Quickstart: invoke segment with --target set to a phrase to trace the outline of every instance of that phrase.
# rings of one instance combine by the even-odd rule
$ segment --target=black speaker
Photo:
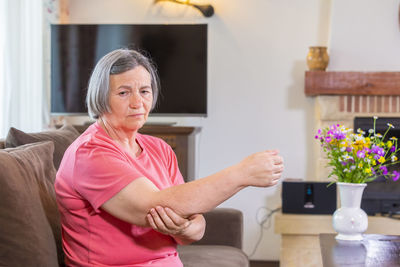
[[[336,184],[333,184],[328,187],[329,182],[318,182],[298,180],[287,179],[282,182],[282,213],[305,214],[332,214],[337,208],[337,201]]]

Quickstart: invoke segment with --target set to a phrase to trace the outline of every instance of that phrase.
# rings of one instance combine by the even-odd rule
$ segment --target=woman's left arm
[[[203,237],[205,229],[206,224],[203,215],[199,214],[194,214],[188,218],[184,218],[175,213],[174,211],[167,207],[166,208],[158,206],[155,208],[151,209],[147,217],[149,223],[153,229],[164,234],[169,235],[174,238],[177,243],[181,245],[186,245],[199,240]]]

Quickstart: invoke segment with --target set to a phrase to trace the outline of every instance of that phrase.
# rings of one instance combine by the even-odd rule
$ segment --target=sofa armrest
[[[217,208],[213,210],[204,214],[206,222],[206,228],[204,236],[200,241],[193,243],[195,245],[225,245],[235,247],[242,250],[243,234],[243,216],[242,211],[231,208]]]

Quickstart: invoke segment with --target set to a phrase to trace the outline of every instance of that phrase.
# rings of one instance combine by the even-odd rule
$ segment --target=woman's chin
[[[146,121],[145,120],[141,120],[141,121],[132,122],[128,124],[126,128],[130,130],[131,131],[137,131],[141,128],[142,128]]]

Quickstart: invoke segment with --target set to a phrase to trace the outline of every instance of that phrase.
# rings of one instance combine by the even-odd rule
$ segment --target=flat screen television
[[[155,64],[159,73],[161,88],[158,103],[155,109],[151,112],[151,116],[207,116],[207,24],[149,24],[143,25],[117,24],[58,24],[51,27],[51,115],[82,115],[87,114],[87,108],[85,103],[88,81],[96,63],[105,54],[115,49],[122,48],[132,48],[137,49],[150,57]]]

